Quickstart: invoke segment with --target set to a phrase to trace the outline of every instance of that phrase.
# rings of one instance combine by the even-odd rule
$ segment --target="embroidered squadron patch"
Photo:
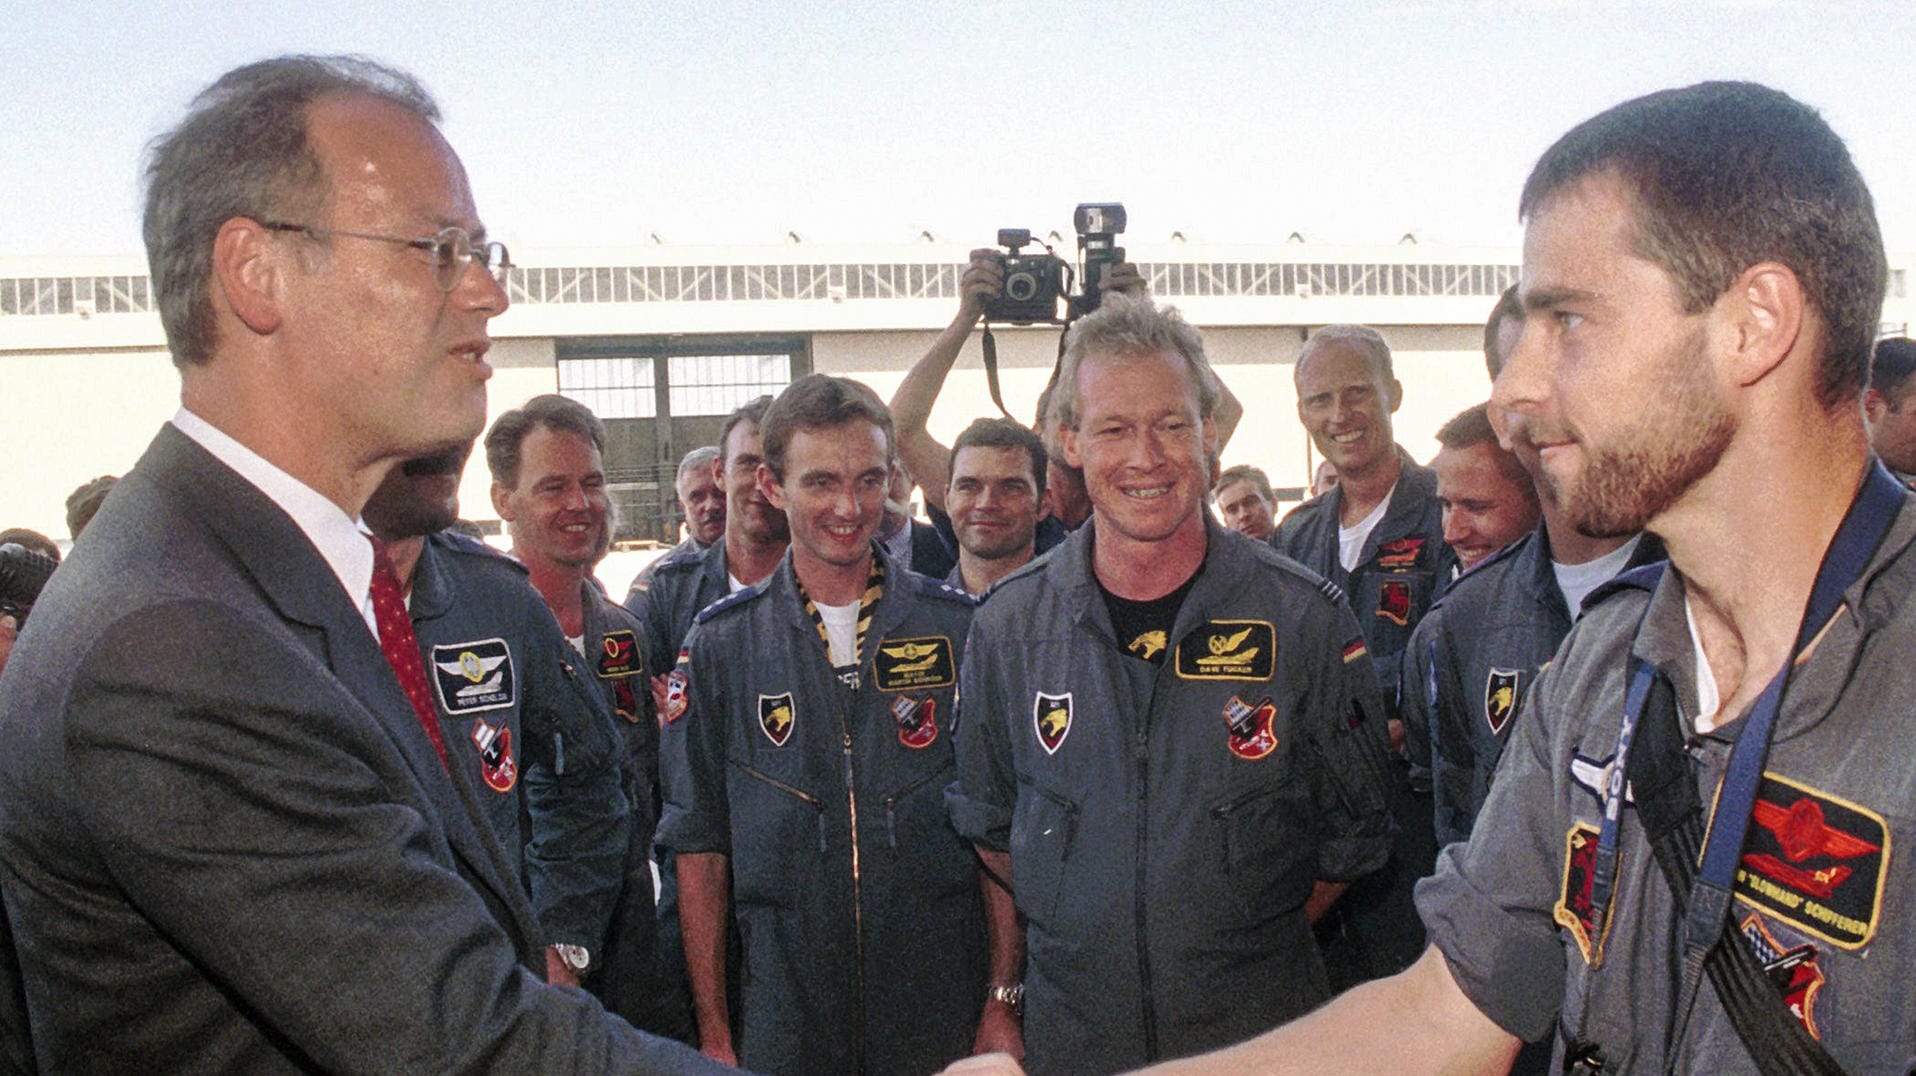
[[[1380,581],[1380,587],[1376,615],[1399,626],[1408,626],[1411,610],[1411,589],[1408,581],[1396,579],[1385,579]]]
[[[441,706],[447,714],[453,716],[511,707],[516,700],[516,678],[510,650],[502,638],[483,640],[433,647],[431,664],[434,670],[434,682]]]
[[[1205,623],[1178,643],[1174,662],[1177,677],[1189,680],[1225,680],[1268,681],[1273,677],[1275,668],[1275,628],[1270,622],[1247,620],[1214,620]]]
[[[494,727],[482,719],[475,719],[472,724],[471,737],[477,749],[481,775],[486,785],[498,793],[508,793],[514,788],[518,774],[510,727]]]
[[[914,749],[923,749],[932,745],[938,737],[935,697],[928,695],[914,698],[908,695],[900,695],[892,700],[891,711],[898,726],[898,739],[903,746]]]
[[[1255,705],[1247,704],[1235,695],[1226,704],[1224,711],[1230,751],[1237,757],[1254,761],[1269,756],[1277,745],[1274,727],[1276,708],[1271,696],[1267,696]]]
[[[1883,818],[1875,812],[1767,773],[1757,795],[1742,859],[1734,881],[1735,895],[1751,907],[1846,950],[1867,945],[1878,925],[1891,836]]]
[[[662,713],[664,722],[673,723],[683,717],[689,707],[689,679],[683,668],[672,671],[666,678],[664,706]]]
[[[635,632],[629,629],[605,633],[601,645],[601,652],[597,665],[598,677],[609,679],[634,675],[640,672],[642,665],[639,654]]]
[[[1415,567],[1426,538],[1404,538],[1380,545],[1377,558],[1378,567],[1386,571],[1399,572],[1411,570]]]
[[[1826,981],[1818,963],[1818,949],[1812,944],[1807,943],[1793,947],[1784,947],[1769,930],[1760,916],[1752,914],[1741,921],[1740,928],[1762,965],[1766,975],[1782,996],[1787,1007],[1812,1037],[1821,1040],[1814,1016],[1815,997]]]
[[[1516,712],[1519,700],[1520,670],[1509,670],[1492,667],[1489,671],[1485,688],[1484,713],[1488,725],[1493,735],[1501,735]]]
[[[775,747],[783,747],[790,739],[795,722],[795,710],[792,696],[789,692],[774,696],[758,695],[759,724],[762,730]]]
[[[952,685],[956,678],[952,643],[945,637],[925,637],[908,639],[886,639],[881,641],[874,655],[874,670],[879,690],[888,692],[945,687]]]
[[[1034,727],[1039,742],[1048,754],[1055,754],[1068,734],[1071,725],[1073,712],[1073,695],[1069,692],[1059,695],[1040,693],[1035,694],[1033,710]]]
[[[1571,932],[1587,965],[1600,963],[1608,922],[1597,923],[1592,894],[1600,831],[1589,824],[1575,823],[1567,833],[1565,860],[1560,898],[1553,910],[1554,921]]]

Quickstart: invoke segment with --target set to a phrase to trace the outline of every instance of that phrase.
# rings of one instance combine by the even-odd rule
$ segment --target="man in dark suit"
[[[586,993],[545,984],[540,931],[464,783],[446,767],[389,561],[356,522],[363,503],[395,462],[472,439],[485,420],[487,321],[505,308],[503,247],[486,243],[460,162],[434,126],[438,111],[412,78],[362,60],[289,56],[233,70],[200,95],[185,121],[153,147],[144,225],[155,291],[182,384],[182,407],[91,525],[86,544],[47,591],[19,645],[26,672],[0,685],[0,886],[14,931],[38,1064],[48,1071],[698,1071],[703,1060],[608,1017]]]

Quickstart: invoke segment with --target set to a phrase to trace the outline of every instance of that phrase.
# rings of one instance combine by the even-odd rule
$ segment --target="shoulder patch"
[[[478,557],[510,565],[523,574],[528,570],[516,557],[485,542],[449,528],[432,536],[442,547],[451,552]]]
[[[1319,591],[1326,599],[1334,603],[1341,603],[1347,600],[1345,592],[1328,578],[1320,581]]]
[[[913,572],[909,574],[913,582],[915,594],[949,601],[969,608],[977,605],[977,598],[962,588],[921,573]]]
[[[729,609],[750,601],[761,593],[761,587],[753,586],[729,595],[713,602],[699,611],[694,618],[694,623],[701,623]]]

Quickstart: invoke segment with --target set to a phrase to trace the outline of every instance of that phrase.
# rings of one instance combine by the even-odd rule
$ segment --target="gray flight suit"
[[[655,561],[633,581],[624,609],[641,621],[649,675],[669,673],[699,610],[730,594],[730,580],[723,537],[705,549],[699,549],[688,540]],[[659,931],[660,972],[667,977],[662,988],[671,994],[670,1008],[685,1015],[683,1026],[663,1032],[691,1043],[696,1041],[678,914],[676,863],[668,849],[656,848],[660,877],[656,914]],[[729,982],[736,1012],[738,970],[733,946],[733,975]]]
[[[1537,673],[1552,659],[1573,621],[1555,576],[1547,533],[1542,527],[1476,565],[1445,590],[1413,634],[1405,659],[1399,699],[1412,742],[1413,761],[1422,753],[1431,772],[1435,811],[1435,832],[1440,845],[1467,838],[1489,788],[1497,763]],[[1666,557],[1660,540],[1645,533],[1623,570],[1633,569]]]
[[[1109,1073],[1223,1046],[1301,1015],[1332,995],[1303,907],[1318,881],[1350,881],[1383,865],[1389,848],[1384,720],[1360,632],[1335,589],[1269,547],[1207,521],[1208,551],[1156,665],[1122,652],[1091,566],[1095,522],[1080,529],[1048,556],[999,581],[974,618],[963,677],[958,782],[948,795],[957,829],[983,848],[1010,852],[1015,903],[1027,922],[1025,1047],[1032,1073]]]
[[[582,640],[589,675],[613,715],[620,742],[624,791],[632,806],[632,822],[622,858],[622,880],[604,950],[584,984],[602,999],[607,1008],[640,1029],[686,1041],[693,1036],[688,994],[684,991],[681,950],[665,945],[656,911],[652,854],[659,804],[659,734],[649,686],[645,635],[637,618],[602,594],[595,579],[588,579],[583,586],[584,631]]]
[[[980,874],[973,849],[951,828],[941,796],[955,774],[953,709],[972,600],[961,591],[886,563],[885,590],[874,606],[857,667],[836,670],[797,590],[789,553],[772,577],[700,612],[676,671],[664,728],[666,808],[658,839],[676,854],[720,853],[729,857],[733,908],[742,939],[743,984],[738,1055],[745,1067],[771,1073],[924,1074],[967,1055],[983,1005],[987,968]]]
[[[479,541],[446,530],[426,538],[413,576],[409,607],[436,704],[450,764],[456,776],[471,783],[495,835],[529,891],[548,944],[574,944],[601,952],[619,888],[623,852],[630,826],[628,804],[621,788],[619,743],[604,704],[590,686],[580,661],[519,563]]]
[[[1469,841],[1444,849],[1437,874],[1418,888],[1418,905],[1457,985],[1489,1019],[1521,1038],[1540,1038],[1562,1018],[1568,1033],[1598,1045],[1612,1072],[1743,1074],[1758,1071],[1707,980],[1700,988],[1683,1041],[1670,1043],[1681,913],[1627,799],[1623,811],[1616,895],[1606,923],[1595,923],[1590,897],[1606,768],[1614,761],[1632,652],[1657,666],[1672,684],[1706,812],[1746,717],[1695,735],[1697,669],[1679,572],[1666,570],[1652,592],[1628,575],[1593,593],[1556,659],[1538,677]],[[1916,773],[1909,747],[1916,721],[1916,681],[1906,667],[1916,639],[1916,501],[1906,500],[1894,526],[1810,655],[1790,676],[1735,882],[1730,922],[1750,940],[1791,1010],[1850,1073],[1904,1073],[1916,1068],[1916,1012],[1908,985],[1916,979],[1916,920],[1903,921],[1903,910],[1916,911],[1916,861],[1902,845],[1916,836]]]
[[[1297,507],[1280,522],[1270,541],[1276,548],[1344,589],[1367,643],[1381,694],[1392,718],[1401,718],[1397,696],[1403,655],[1412,632],[1453,574],[1456,558],[1444,542],[1435,472],[1418,465],[1398,446],[1401,470],[1386,512],[1366,540],[1356,570],[1346,573],[1339,558],[1339,520],[1344,492],[1340,486]],[[1365,980],[1391,975],[1412,963],[1425,948],[1425,936],[1412,902],[1413,885],[1432,870],[1436,852],[1430,795],[1421,785],[1413,789],[1408,764],[1402,764],[1390,789],[1391,811],[1398,827],[1388,867],[1357,884],[1318,928],[1333,982],[1340,991]]]

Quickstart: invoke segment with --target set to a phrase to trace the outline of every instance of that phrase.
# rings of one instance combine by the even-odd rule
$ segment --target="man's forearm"
[[[702,1049],[710,1056],[720,1048],[730,1055],[731,1047],[726,984],[726,925],[729,909],[729,859],[722,853],[682,853],[675,857],[679,889],[679,914],[688,974]]]
[[[944,490],[949,478],[949,449],[929,435],[928,422],[938,396],[979,316],[975,311],[963,308],[905,375],[890,402],[900,459],[922,490],[926,503],[944,509]]]
[[[1521,1043],[1482,1014],[1460,990],[1441,954],[1433,947],[1404,973],[1355,988],[1308,1016],[1233,1047],[1204,1056],[1166,1063],[1143,1071],[1161,1076],[1235,1076],[1240,1073],[1297,1074],[1351,1073],[1369,1076],[1382,1072],[1506,1073]]]
[[[1008,853],[978,848],[977,852],[984,867],[980,877],[986,916],[990,977],[991,983],[1014,983],[1022,980],[1025,951],[1024,931],[1018,921],[1014,898],[1010,888],[1011,859]]]

